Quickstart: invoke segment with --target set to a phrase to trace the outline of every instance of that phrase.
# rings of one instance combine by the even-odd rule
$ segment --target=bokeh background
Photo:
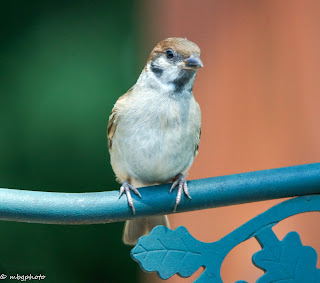
[[[205,67],[199,71],[194,88],[194,94],[202,109],[203,124],[199,154],[187,178],[194,179],[316,162],[320,162],[320,79],[320,2],[315,0],[259,0],[146,1],[1,1],[0,6],[0,187],[50,191],[83,192],[118,189],[109,161],[106,140],[106,128],[108,116],[116,99],[134,84],[153,46],[162,39],[172,36],[186,37],[200,46]],[[156,276],[141,272],[129,256],[130,248],[123,245],[121,239],[123,223],[81,226],[66,226],[0,222],[1,237],[0,274],[45,274],[47,282],[155,282]],[[180,214],[170,217],[173,228],[182,225],[186,226],[195,237],[204,241],[216,241],[253,217],[280,201],[276,200]],[[263,273],[251,264],[251,255],[260,248],[255,240],[249,240],[232,251],[223,264],[222,271],[224,282],[234,282],[239,279],[254,282]],[[287,219],[275,228],[280,240],[291,230],[297,230],[301,235],[303,244],[312,246],[320,252],[319,214],[312,213]],[[183,280],[175,276],[166,282],[191,282],[195,277]]]

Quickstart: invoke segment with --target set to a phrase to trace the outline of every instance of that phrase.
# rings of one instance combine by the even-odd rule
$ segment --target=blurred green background
[[[139,24],[136,19],[137,1],[2,1],[0,5],[0,187],[50,191],[73,192],[85,192],[118,189],[109,161],[106,134],[108,116],[117,98],[133,85],[143,67],[146,56],[150,50],[141,50],[139,35]],[[66,226],[0,222],[1,237],[0,272],[8,275],[21,274],[45,275],[48,282],[136,282],[138,274],[137,264],[131,260],[129,253],[131,248],[122,244],[122,235],[123,223],[81,226]]]

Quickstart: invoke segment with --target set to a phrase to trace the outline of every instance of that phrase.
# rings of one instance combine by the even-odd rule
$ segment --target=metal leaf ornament
[[[286,283],[303,282],[320,282],[320,270],[316,268],[317,258],[317,252],[311,247],[302,245],[298,233],[294,232],[290,232],[282,241],[277,240],[271,244],[271,243],[260,251],[254,254],[253,259],[253,263],[258,267],[262,269],[266,272],[263,276],[258,279],[257,283],[276,282]]]
[[[140,238],[137,244],[131,253],[134,259],[138,261],[144,270],[149,271],[153,271],[157,270],[161,278],[167,279],[177,273],[183,277],[189,277],[202,265],[201,262],[202,253],[201,252],[203,243],[197,240],[191,236],[185,227],[180,227],[175,230],[169,229],[163,226],[156,226],[148,236],[144,236]]]

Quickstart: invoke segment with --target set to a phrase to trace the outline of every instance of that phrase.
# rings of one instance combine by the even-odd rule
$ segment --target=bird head
[[[152,77],[158,81],[159,87],[163,86],[169,89],[171,89],[177,92],[181,92],[185,90],[191,91],[192,89],[194,80],[198,69],[204,66],[200,58],[200,49],[196,44],[184,38],[167,38],[156,45],[149,57],[146,65],[144,71],[148,73]]]

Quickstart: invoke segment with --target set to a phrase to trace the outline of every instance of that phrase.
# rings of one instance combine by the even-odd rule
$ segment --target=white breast
[[[190,167],[193,161],[194,155],[194,150],[198,142],[198,137],[200,126],[200,109],[191,92],[179,95],[181,97],[172,97],[154,92],[142,95],[140,92],[130,95],[130,103],[126,103],[127,107],[119,108],[119,120],[112,144],[111,163],[118,178],[121,182],[130,178],[136,179],[145,184],[165,183],[171,181],[173,177],[180,173],[185,173]]]

